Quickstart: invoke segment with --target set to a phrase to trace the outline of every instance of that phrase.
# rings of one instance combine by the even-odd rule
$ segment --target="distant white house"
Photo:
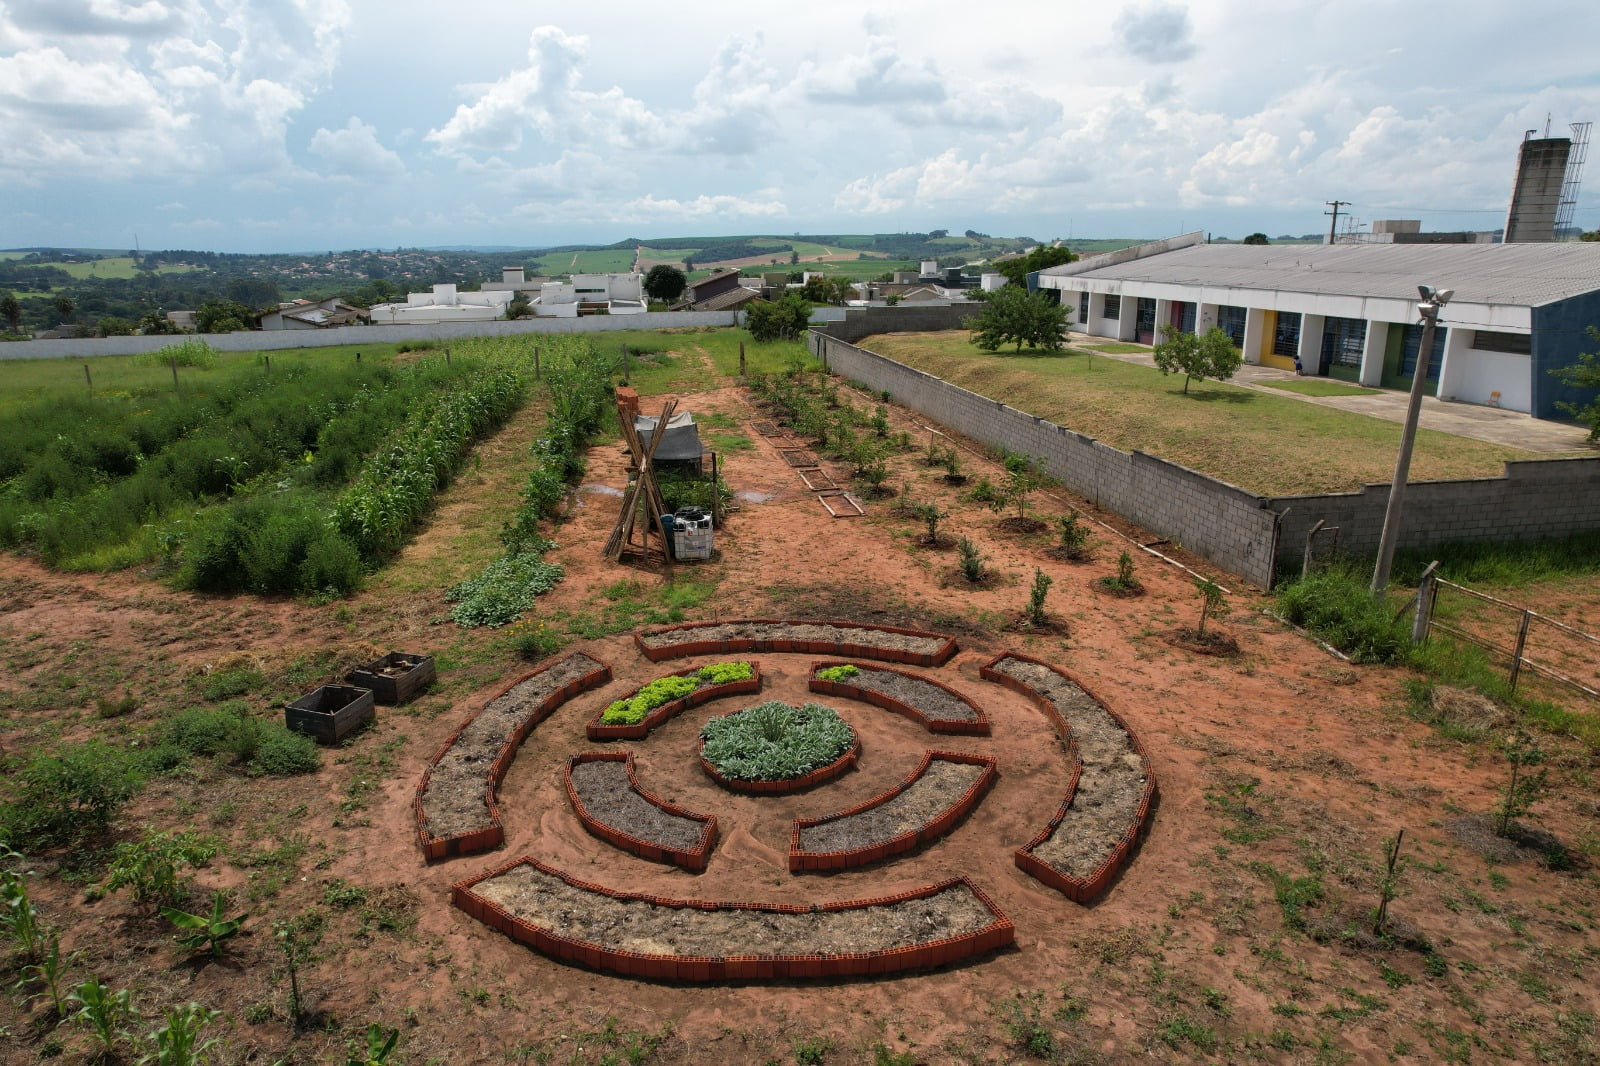
[[[639,314],[649,310],[642,287],[643,277],[638,273],[614,274],[574,274],[568,283],[546,281],[541,284],[531,309],[537,316],[571,318],[583,315],[604,313],[614,315]]]
[[[319,329],[355,324],[363,320],[366,315],[361,309],[344,303],[335,296],[321,301],[301,299],[280,305],[277,309],[258,315],[259,328],[263,330]]]
[[[374,305],[369,311],[373,325],[418,325],[454,322],[488,321],[505,317],[506,306],[515,294],[512,290],[502,289],[463,293],[452,283],[434,284],[431,291],[409,294],[405,303],[389,303]]]

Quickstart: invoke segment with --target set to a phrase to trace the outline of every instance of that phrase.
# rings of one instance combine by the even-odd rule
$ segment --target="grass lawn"
[[[1182,376],[1164,377],[1154,369],[1080,354],[1054,355],[1025,351],[1021,356],[984,353],[970,343],[965,333],[909,333],[871,337],[863,346],[985,396],[992,397],[1125,450],[1140,449],[1266,496],[1356,490],[1366,483],[1386,482],[1392,474],[1401,425],[1218,382],[1194,383],[1185,397]],[[1547,456],[1422,429],[1418,435],[1410,474],[1414,480],[1439,480],[1500,475],[1505,460]]]
[[[1339,382],[1313,378],[1302,380],[1264,381],[1257,383],[1263,386],[1303,395],[1314,396],[1336,396],[1375,395],[1380,391]]]

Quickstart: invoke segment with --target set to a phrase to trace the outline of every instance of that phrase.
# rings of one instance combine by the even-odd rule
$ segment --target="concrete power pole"
[[[1336,200],[1324,202],[1333,209],[1331,212],[1324,212],[1325,216],[1331,214],[1332,218],[1330,225],[1328,244],[1333,245],[1336,241],[1337,222],[1339,215],[1339,208],[1343,206],[1350,206],[1350,202]]]
[[[1439,310],[1453,295],[1453,290],[1438,290],[1424,284],[1418,288],[1422,299],[1417,305],[1424,326],[1412,379],[1407,412],[1382,528],[1377,560],[1371,586],[1374,595],[1381,595],[1388,584],[1397,543],[1403,500],[1420,412],[1421,401],[1429,365]]]

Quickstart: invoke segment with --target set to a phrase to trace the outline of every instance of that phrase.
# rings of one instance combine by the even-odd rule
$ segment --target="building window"
[[[1217,327],[1227,334],[1237,349],[1243,349],[1247,315],[1246,308],[1228,305],[1218,306],[1217,319]]]
[[[1121,301],[1120,296],[1107,294],[1104,298],[1104,303],[1102,317],[1109,320],[1116,320],[1120,318],[1120,307]]]
[[[1531,354],[1531,336],[1527,334],[1479,330],[1474,333],[1472,348],[1476,350],[1525,355]]]
[[[1277,312],[1272,351],[1274,355],[1294,359],[1298,354],[1301,325],[1301,314],[1296,312]]]
[[[1086,291],[1080,293],[1079,303],[1078,320],[1081,323],[1087,323],[1089,315],[1090,294]]]
[[[1366,321],[1361,319],[1329,317],[1325,320],[1323,343],[1323,360],[1326,364],[1360,369],[1366,335]]]

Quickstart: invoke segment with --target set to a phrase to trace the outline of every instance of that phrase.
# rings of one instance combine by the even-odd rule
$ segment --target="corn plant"
[[[65,1018],[68,1001],[68,991],[64,982],[67,973],[78,957],[76,952],[65,956],[60,949],[59,936],[53,932],[48,936],[49,948],[42,952],[39,962],[23,966],[21,978],[14,987],[24,998],[24,1002],[30,1002],[35,999],[48,998],[54,1018]],[[36,984],[42,986],[42,991],[29,993],[27,989]]]
[[[129,1036],[129,1027],[138,1023],[138,1015],[132,1005],[130,991],[125,989],[114,991],[94,978],[90,978],[69,994],[66,1002],[77,1007],[74,1017],[87,1026],[99,1041],[106,1056],[114,1054],[117,1045]]]
[[[399,1033],[397,1028],[388,1029],[377,1023],[371,1023],[365,1033],[366,1047],[364,1052],[353,1052],[347,1060],[346,1066],[386,1066],[397,1045]]]
[[[211,914],[192,914],[175,907],[162,907],[161,914],[184,934],[177,937],[179,943],[195,951],[203,949],[213,957],[218,956],[226,942],[237,934],[248,914],[242,913],[232,918],[226,916],[227,895],[222,891],[217,889],[213,894]]]
[[[8,868],[0,871],[0,931],[19,953],[25,965],[39,961],[43,954],[48,932],[31,900],[24,873]],[[4,843],[0,843],[0,862],[13,863],[22,860],[23,856]]]
[[[221,1041],[215,1038],[199,1043],[199,1031],[221,1015],[220,1011],[209,1009],[194,1001],[170,1008],[165,1015],[165,1023],[147,1036],[157,1049],[140,1059],[138,1066],[198,1066],[206,1061],[206,1053]]]

